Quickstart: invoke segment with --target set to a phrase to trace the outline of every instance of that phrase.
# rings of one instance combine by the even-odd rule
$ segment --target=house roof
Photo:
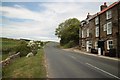
[[[99,12],[93,15],[90,20],[96,17],[96,16],[101,14],[112,8],[118,4],[120,3],[120,0],[116,2],[115,2],[106,8]]]
[[[101,14],[110,9],[119,3],[120,1],[116,2],[115,2],[108,7],[99,12],[98,14]]]

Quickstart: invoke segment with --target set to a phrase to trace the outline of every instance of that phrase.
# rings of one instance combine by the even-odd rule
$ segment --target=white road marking
[[[109,75],[118,79],[120,79],[120,78],[108,72],[97,67],[92,65],[93,64],[85,63],[88,65],[92,67],[105,73]]]

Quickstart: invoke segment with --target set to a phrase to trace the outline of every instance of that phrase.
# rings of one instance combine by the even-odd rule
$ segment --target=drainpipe
[[[100,16],[97,12],[98,21],[99,21],[98,27],[99,25],[99,38],[98,36],[99,40],[97,41],[100,41],[101,40],[100,35],[100,30],[101,32],[100,27]],[[102,48],[100,46],[98,49],[98,55],[101,55],[102,53]]]
[[[99,40],[101,40],[100,35],[100,15],[97,13],[98,18],[99,22],[98,27],[99,25]]]

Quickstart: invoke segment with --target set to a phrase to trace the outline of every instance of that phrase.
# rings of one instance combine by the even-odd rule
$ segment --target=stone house
[[[90,15],[88,14],[86,19],[82,21],[81,22],[81,39],[80,37],[81,44],[80,49],[85,51],[90,52],[93,50],[96,50],[98,53],[98,48],[100,48],[101,54],[99,55],[108,55],[113,52],[114,56],[119,56],[120,54],[120,41],[119,43],[120,39],[120,1],[116,1],[118,2],[115,2],[109,6],[108,7],[106,3],[104,3],[104,4],[100,6],[101,11],[93,15]]]
[[[89,24],[89,20],[94,16],[90,15],[89,14],[88,12],[87,18],[85,20],[81,21],[81,30],[80,28],[81,32],[81,40],[80,38],[81,42],[81,48],[80,46],[81,50],[89,52],[91,47],[92,47],[91,44],[92,40],[91,42],[91,36],[92,38],[91,34],[92,36],[91,31],[91,30],[89,26],[91,26]]]

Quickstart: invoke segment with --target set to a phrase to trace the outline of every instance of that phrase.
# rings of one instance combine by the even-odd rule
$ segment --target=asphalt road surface
[[[81,53],[71,52],[63,50],[56,46],[60,45],[59,44],[54,42],[51,42],[47,44],[44,49],[46,57],[47,68],[48,74],[48,78],[111,78],[120,79],[120,74],[118,68],[118,61],[106,59],[101,58],[93,56],[87,55]]]

